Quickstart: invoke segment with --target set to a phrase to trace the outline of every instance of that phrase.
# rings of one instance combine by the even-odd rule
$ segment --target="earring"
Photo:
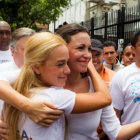
[[[40,75],[40,72],[35,73],[38,75]]]

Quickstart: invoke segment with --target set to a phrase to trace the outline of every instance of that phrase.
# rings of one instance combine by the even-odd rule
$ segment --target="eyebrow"
[[[78,44],[75,46],[86,46],[85,44]],[[90,45],[87,47],[91,47],[91,45]]]
[[[75,46],[87,46],[84,44],[78,44]]]
[[[57,63],[67,62],[66,61],[66,60],[58,60]]]
[[[115,51],[110,51],[108,52],[103,52],[106,53],[115,53]]]

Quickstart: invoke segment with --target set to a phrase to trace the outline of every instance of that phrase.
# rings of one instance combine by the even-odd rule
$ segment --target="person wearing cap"
[[[123,68],[125,67],[121,64],[120,63],[118,59],[117,60],[118,53],[115,42],[111,41],[105,41],[103,44],[103,55],[105,59],[104,66],[105,66],[110,69],[114,71],[118,71]]]
[[[95,39],[91,39],[91,49],[92,57],[92,61],[97,71],[100,75],[101,77],[104,81],[107,87],[109,88],[111,81],[115,73],[115,72],[111,70],[104,66],[103,61],[103,45],[100,41]]]
[[[95,39],[91,39],[91,49],[92,57],[92,61],[97,71],[101,77],[102,79],[105,83],[108,88],[109,88],[111,81],[115,73],[115,72],[107,68],[103,65],[103,45],[99,40]],[[99,135],[100,140],[108,140],[108,139],[107,135],[103,132],[101,124],[100,124],[97,130],[97,131]]]

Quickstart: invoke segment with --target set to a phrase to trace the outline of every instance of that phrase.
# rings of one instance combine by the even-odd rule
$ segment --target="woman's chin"
[[[82,68],[84,69],[80,69],[80,73],[86,73],[87,72],[87,68]]]

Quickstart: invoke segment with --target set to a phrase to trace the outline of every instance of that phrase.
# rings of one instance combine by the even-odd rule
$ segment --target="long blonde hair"
[[[42,87],[44,86],[42,82],[37,78],[37,76],[33,70],[33,66],[38,65],[43,65],[47,59],[50,53],[53,49],[53,48],[57,47],[61,45],[66,45],[66,42],[60,37],[52,33],[46,32],[40,32],[42,33],[37,33],[31,37],[30,37],[25,48],[25,61],[20,73],[18,77],[14,83],[13,84],[13,88],[23,95],[27,97],[28,97],[29,90],[34,87]],[[18,124],[19,116],[21,112],[15,108],[10,105],[6,103],[4,105],[4,116],[5,120],[9,127],[11,132],[11,140],[18,140],[20,139],[17,129],[18,131]]]

